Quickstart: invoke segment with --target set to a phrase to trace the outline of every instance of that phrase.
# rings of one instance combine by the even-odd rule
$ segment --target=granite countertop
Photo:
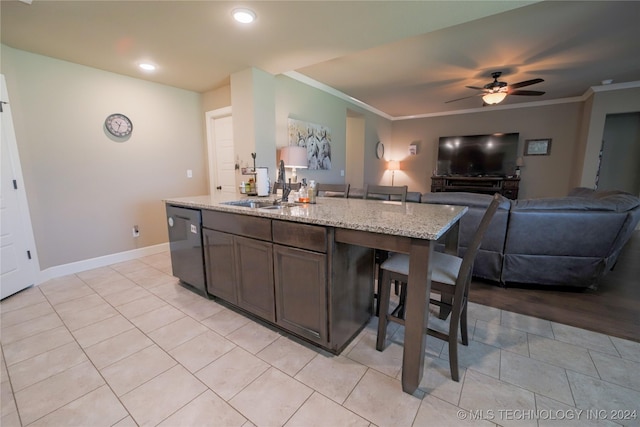
[[[416,203],[406,203],[344,198],[317,197],[317,204],[292,204],[280,209],[268,209],[239,206],[225,203],[243,200],[266,202],[273,202],[276,196],[262,197],[240,197],[232,198],[216,195],[212,195],[164,199],[164,203],[191,208],[204,209],[312,224],[423,239],[435,240],[441,237],[467,210],[467,206],[462,206]]]

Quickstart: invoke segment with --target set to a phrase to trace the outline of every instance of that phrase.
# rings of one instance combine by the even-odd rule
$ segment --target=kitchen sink
[[[267,201],[245,200],[236,201],[224,202],[222,204],[233,206],[245,207],[254,208],[280,208],[279,204],[275,206],[273,201]]]
[[[260,207],[260,209],[269,210],[275,210],[282,209],[286,206],[280,205],[270,205],[268,206]]]

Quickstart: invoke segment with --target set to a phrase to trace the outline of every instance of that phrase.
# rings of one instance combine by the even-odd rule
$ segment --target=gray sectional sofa
[[[474,276],[507,285],[512,283],[589,288],[596,288],[599,279],[613,267],[623,247],[640,221],[640,198],[621,191],[596,191],[585,188],[575,188],[566,197],[519,200],[504,200],[500,206],[483,241],[474,266]],[[457,192],[447,193],[424,193],[420,199],[424,203],[452,204],[469,206],[469,210],[460,222],[459,255],[463,254],[483,214],[491,200],[491,195]]]

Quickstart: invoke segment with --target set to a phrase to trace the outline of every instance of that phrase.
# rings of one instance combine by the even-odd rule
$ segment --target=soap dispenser
[[[316,184],[314,180],[310,180],[309,185],[308,191],[309,203],[314,204],[316,203]]]

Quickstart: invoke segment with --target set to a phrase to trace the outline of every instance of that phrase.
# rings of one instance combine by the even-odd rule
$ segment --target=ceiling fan
[[[482,96],[485,105],[497,104],[504,100],[507,95],[539,96],[546,93],[542,91],[522,90],[517,89],[542,82],[545,80],[538,78],[524,81],[510,85],[503,81],[498,81],[498,78],[501,76],[502,72],[498,71],[491,74],[494,81],[483,86],[484,87],[470,86],[465,87],[483,92],[475,95],[473,95],[444,102],[449,103],[477,96]]]

